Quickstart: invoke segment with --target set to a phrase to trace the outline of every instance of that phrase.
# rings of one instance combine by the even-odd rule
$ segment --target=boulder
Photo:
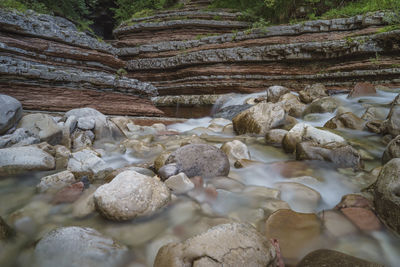
[[[337,251],[324,249],[320,249],[312,252],[306,255],[296,266],[299,267],[311,267],[332,266],[353,267],[357,266],[370,267],[383,267],[383,265],[376,263],[371,262],[351,256]]]
[[[281,86],[277,86],[270,86],[267,90],[268,102],[272,102],[275,103],[279,101],[280,97],[288,93],[290,93],[290,91],[288,88]]]
[[[21,119],[22,115],[22,106],[20,102],[16,99],[10,96],[2,94],[0,94],[0,135],[1,135],[5,133],[10,129],[14,127],[19,120]]]
[[[312,141],[302,142],[297,144],[296,149],[296,160],[322,160],[332,162],[339,168],[348,168],[361,169],[362,167],[361,157],[357,150],[354,149],[351,145],[335,142],[328,143],[324,144],[319,144]]]
[[[239,134],[244,134],[249,133],[260,134],[265,135],[268,130],[275,128],[283,124],[286,115],[284,110],[280,104],[264,103],[260,103],[240,113],[233,118],[233,122],[234,130]]]
[[[312,84],[314,85],[309,86],[311,85],[306,86],[305,89],[299,92],[299,96],[301,101],[307,104],[312,102],[317,99],[328,96],[327,92],[326,94],[326,89],[324,85],[322,84]]]
[[[314,141],[315,143],[323,145],[328,143],[333,142],[345,143],[345,140],[340,136],[335,134],[328,131],[318,129],[310,125],[303,123],[298,123],[287,133],[282,143],[284,148],[286,152],[291,152],[295,151],[297,144],[304,141]]]
[[[277,145],[281,146],[284,138],[288,132],[287,130],[279,129],[272,129],[266,133],[265,139],[267,144]]]
[[[195,186],[193,182],[183,173],[179,173],[179,174],[171,176],[166,180],[165,181],[165,185],[173,191],[174,193],[178,194],[182,194],[192,190]]]
[[[276,262],[277,258],[274,246],[251,226],[243,224],[232,223],[230,224],[224,224],[213,227],[206,232],[179,243],[171,243],[164,246],[159,250],[154,263],[154,267],[191,266],[276,266]]]
[[[234,141],[224,143],[221,148],[222,151],[227,155],[229,160],[232,164],[238,160],[241,159],[250,159],[250,154],[246,144],[238,140],[232,140]]]
[[[77,109],[73,109],[65,113],[65,120],[72,116],[74,116],[77,120],[86,121],[94,121],[95,126],[93,130],[95,136],[95,140],[102,140],[100,139],[109,140],[119,140],[125,136],[118,127],[102,113],[92,108],[79,108]]]
[[[400,158],[400,135],[397,136],[397,137],[390,141],[390,142],[387,146],[383,154],[382,161],[383,164],[387,163],[389,161],[394,158]]]
[[[246,104],[242,105],[233,105],[225,107],[221,109],[216,113],[212,116],[215,118],[222,118],[226,119],[231,120],[235,117],[240,113],[252,107],[252,105]]]
[[[361,119],[368,121],[374,121],[378,120],[380,121],[385,120],[388,114],[388,112],[386,108],[384,107],[378,107],[370,106],[372,107],[368,107],[365,112],[362,116]]]
[[[18,128],[20,129],[17,129],[11,134],[4,135],[0,137],[0,148],[23,146],[40,143],[40,141],[39,137],[30,131],[22,128]]]
[[[35,146],[27,146],[23,147],[16,147],[0,149],[0,175],[5,174],[18,173],[18,172],[38,170],[51,170],[55,168],[55,161],[54,157],[41,149]]]
[[[72,172],[71,172],[67,170],[58,173],[41,178],[40,182],[37,186],[37,188],[40,193],[49,192],[54,192],[59,190],[75,182],[76,182],[75,177]]]
[[[394,136],[400,135],[400,105],[394,105],[391,109],[387,118],[384,122],[384,127],[388,133]]]
[[[303,115],[304,116],[311,113],[327,113],[327,112],[331,113],[335,111],[339,104],[337,100],[335,98],[331,97],[322,97],[324,98],[317,99],[314,101],[304,110]]]
[[[292,263],[297,261],[297,259],[301,258],[307,249],[313,245],[313,243],[317,242],[322,231],[322,226],[318,217],[312,213],[298,213],[291,210],[283,210],[285,209],[274,212],[267,220],[265,226],[265,233],[268,239],[275,239],[279,240],[282,256]]]
[[[37,244],[34,251],[35,266],[48,267],[54,266],[63,267],[78,267],[82,266],[93,267],[103,267],[121,266],[127,257],[128,249],[110,238],[104,236],[96,230],[89,228],[73,227],[64,227],[55,229],[44,236]]]
[[[361,119],[351,112],[346,112],[339,115],[337,115],[333,118],[328,121],[324,126],[324,127],[332,129],[343,128],[345,128],[357,130],[363,130],[365,127],[366,122],[362,119]]]
[[[165,184],[154,178],[140,174],[134,171],[125,171],[116,176],[112,181],[99,187],[94,194],[94,200],[98,211],[104,216],[109,219],[119,221],[130,220],[136,217],[152,215],[167,204],[170,200],[170,192]]]
[[[348,98],[352,98],[366,96],[376,95],[376,90],[374,85],[370,83],[364,82],[359,82],[361,83],[357,83],[348,95]]]
[[[188,177],[201,176],[204,178],[210,178],[218,176],[227,176],[229,172],[230,168],[229,162],[228,158],[225,153],[216,147],[211,145],[203,144],[190,144],[182,147],[178,149],[170,155],[165,164],[176,163],[177,169],[178,167],[179,172],[184,172]]]
[[[394,158],[384,165],[383,169],[382,169],[374,186],[374,203],[376,211],[380,218],[384,220],[387,226],[388,226],[400,235],[400,158]]]
[[[306,105],[299,100],[299,97],[291,93],[288,93],[281,96],[278,102],[279,102],[287,113],[289,115],[295,117],[301,117],[306,107]]]
[[[50,145],[54,145],[61,144],[63,139],[63,134],[62,129],[55,121],[52,116],[46,114],[38,113],[36,114],[31,114],[23,116],[18,124],[18,128],[23,128],[33,133],[40,138],[40,141],[49,143]]]
[[[107,165],[105,161],[99,157],[97,153],[89,149],[85,149],[80,151],[73,153],[70,159],[69,158],[67,169],[73,173],[77,177],[88,176],[92,180],[100,180],[105,178],[113,169]]]

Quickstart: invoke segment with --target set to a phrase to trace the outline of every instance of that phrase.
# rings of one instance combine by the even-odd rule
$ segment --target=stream
[[[266,218],[278,207],[286,207],[286,202],[292,210],[301,213],[316,213],[323,221],[325,212],[332,211],[345,195],[360,192],[371,184],[375,179],[370,172],[380,165],[385,145],[382,141],[382,136],[366,131],[343,129],[334,130],[348,141],[355,148],[364,152],[368,160],[364,160],[364,171],[336,168],[332,163],[317,161],[296,161],[294,155],[285,153],[281,147],[266,144],[264,136],[245,135],[237,136],[229,127],[230,121],[205,117],[190,119],[183,123],[167,125],[167,130],[178,134],[160,135],[142,135],[137,138],[145,148],[123,150],[119,142],[96,142],[94,146],[108,165],[114,169],[130,166],[145,168],[151,165],[161,153],[167,151],[172,152],[178,149],[183,139],[190,143],[205,143],[220,147],[227,141],[239,140],[246,144],[250,153],[252,163],[236,169],[232,161],[228,178],[204,179],[206,191],[178,194],[173,197],[171,203],[159,212],[153,215],[124,222],[115,222],[105,219],[95,211],[87,214],[81,210],[86,198],[95,191],[99,184],[91,184],[77,201],[72,203],[54,204],[50,195],[37,193],[36,186],[42,177],[55,173],[56,171],[38,171],[0,178],[0,215],[21,234],[13,241],[6,243],[0,243],[0,262],[6,266],[30,266],[36,241],[50,230],[60,226],[78,226],[91,227],[108,236],[128,246],[131,252],[130,266],[152,266],[158,250],[167,241],[181,241],[200,233],[222,222],[237,221],[249,223],[263,232]],[[315,242],[297,244],[301,249],[295,260],[299,260],[309,252],[319,248],[333,249],[356,257],[394,267],[400,264],[400,238],[388,230],[383,226],[379,231],[343,230],[344,234],[335,234],[325,225]],[[379,90],[377,96],[352,98],[348,99],[346,94],[333,95],[342,107],[361,117],[369,106],[379,107],[383,117],[389,113],[389,104],[400,92],[400,88],[385,91]],[[337,113],[310,114],[297,120],[320,128]],[[223,103],[222,107],[243,104],[249,97],[259,97],[262,93],[247,95],[234,95]],[[349,228],[348,223],[339,220],[331,222],[336,229]],[[288,182],[308,186],[306,191],[303,187],[290,186]],[[311,194],[309,189],[320,194],[320,199]],[[289,266],[294,263],[292,259],[287,262]]]

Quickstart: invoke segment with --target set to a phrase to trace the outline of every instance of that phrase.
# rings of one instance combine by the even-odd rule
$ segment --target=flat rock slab
[[[39,170],[51,170],[55,168],[55,161],[54,157],[40,149],[34,146],[28,146],[24,147],[14,147],[10,148],[0,149],[0,175],[4,175],[10,173],[14,173],[26,171]]]
[[[150,100],[135,96],[118,93],[94,91],[95,90],[72,90],[68,88],[64,88],[54,87],[48,88],[36,86],[14,86],[10,87],[4,84],[0,84],[0,92],[14,97],[20,101],[25,109],[31,110],[52,111],[66,111],[77,108],[87,107],[91,107],[105,114],[110,115],[152,116],[162,116],[163,112],[155,107]]]

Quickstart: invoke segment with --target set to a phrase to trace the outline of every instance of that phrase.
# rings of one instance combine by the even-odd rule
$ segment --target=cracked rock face
[[[231,223],[233,224],[224,224],[214,227],[202,234],[198,235],[180,243],[171,243],[162,247],[158,253],[154,265],[155,267],[164,266],[162,267],[183,266],[276,266],[276,251],[272,244],[252,227],[245,224]]]
[[[129,220],[141,216],[147,216],[153,214],[170,202],[170,192],[165,184],[154,178],[146,176],[134,171],[125,171],[116,176],[112,181],[99,187],[94,194],[94,200],[98,211],[107,218],[118,221]]]

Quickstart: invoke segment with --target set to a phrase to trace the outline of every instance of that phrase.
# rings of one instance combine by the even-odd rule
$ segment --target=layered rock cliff
[[[21,101],[25,109],[52,111],[64,111],[74,108],[89,106],[108,114],[160,116],[162,112],[153,106],[149,98],[157,94],[157,90],[153,85],[122,76],[126,63],[117,57],[117,49],[78,30],[74,24],[63,18],[39,14],[30,11],[22,13],[16,11],[0,10],[0,92],[14,97]]]
[[[295,90],[303,89],[305,85],[320,82],[324,84],[330,89],[347,88],[361,81],[366,81],[394,86],[400,85],[400,30],[384,32],[386,14],[382,12],[340,19],[310,21],[292,25],[273,26],[256,29],[243,29],[251,25],[240,20],[240,14],[226,11],[207,11],[193,3],[191,7],[159,13],[149,17],[131,20],[117,28],[114,33],[118,41],[115,42],[120,58],[126,60],[130,77],[150,82],[157,87],[160,95],[191,95],[220,94],[233,92],[242,93],[258,92],[264,90],[269,86],[279,84]]]

